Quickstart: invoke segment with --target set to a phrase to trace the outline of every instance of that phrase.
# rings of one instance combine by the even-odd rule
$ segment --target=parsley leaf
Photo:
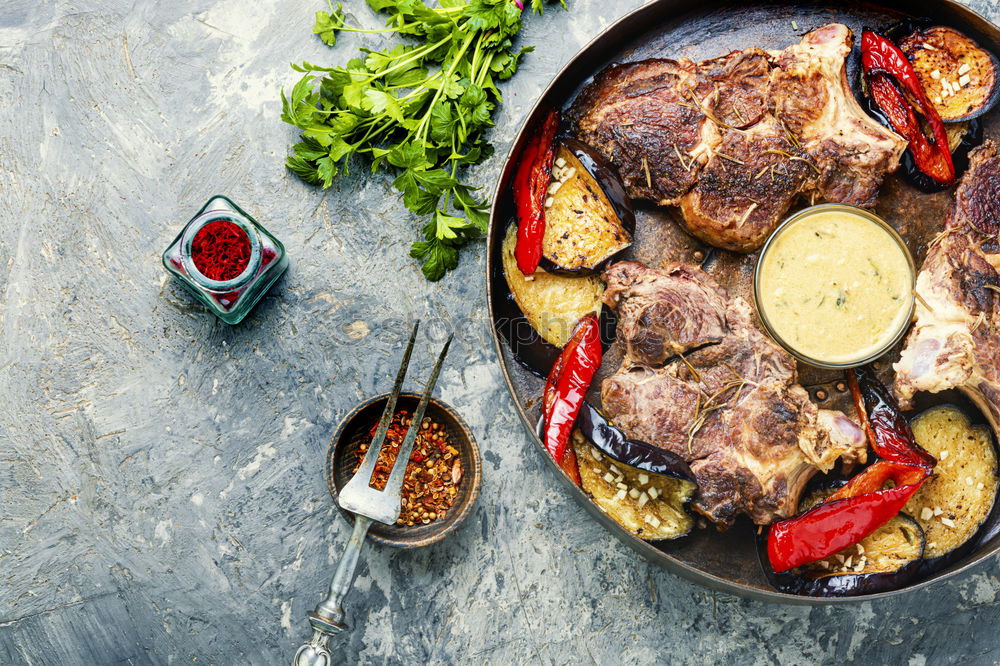
[[[336,32],[344,26],[345,22],[345,15],[342,8],[342,4],[338,2],[337,8],[330,13],[323,11],[316,12],[313,33],[318,35],[323,42],[329,46],[334,46],[336,42]]]
[[[281,120],[301,130],[300,138],[285,161],[288,169],[306,182],[328,188],[340,174],[347,174],[353,156],[367,160],[373,172],[386,171],[393,175],[393,186],[402,193],[403,204],[416,215],[428,218],[422,228],[423,240],[414,241],[409,254],[421,262],[426,279],[437,280],[458,265],[459,247],[486,232],[489,205],[465,179],[467,168],[491,156],[494,149],[484,138],[503,99],[495,83],[512,77],[530,47],[514,48],[514,41],[521,28],[522,12],[512,0],[440,0],[438,7],[428,7],[423,0],[367,0],[369,7],[387,17],[385,30],[364,30],[347,25],[342,5],[316,12],[313,32],[326,44],[334,47],[339,32],[385,32],[411,36],[406,42],[383,50],[359,49],[361,55],[333,68],[305,62],[291,66],[303,75],[287,97],[283,90]],[[542,13],[544,0],[530,0],[533,12]]]

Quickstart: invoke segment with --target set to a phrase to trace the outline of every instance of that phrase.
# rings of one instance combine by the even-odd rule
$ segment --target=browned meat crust
[[[854,39],[848,27],[833,23],[806,34],[800,43],[772,53],[752,48],[697,63],[687,60],[658,59],[608,67],[576,99],[568,116],[576,137],[604,152],[617,166],[630,196],[666,205],[679,205],[688,232],[718,247],[747,252],[758,248],[799,196],[872,207],[885,174],[895,169],[906,142],[868,117],[855,100],[847,84],[845,63]]]
[[[862,433],[839,413],[818,411],[796,379],[795,363],[789,355],[763,336],[753,324],[751,308],[743,298],[727,299],[724,291],[701,269],[679,263],[655,270],[634,262],[614,264],[605,274],[608,285],[605,302],[618,309],[618,339],[627,349],[621,368],[602,383],[602,404],[609,418],[633,437],[675,452],[689,462],[700,488],[694,507],[722,528],[731,524],[743,512],[760,525],[794,514],[804,485],[816,471],[829,469],[840,456],[863,460],[865,448]]]
[[[893,366],[897,374],[894,388],[902,403],[908,404],[917,391],[939,392],[951,388],[963,389],[979,405],[996,429],[1000,420],[1000,269],[1000,157],[996,143],[987,141],[971,154],[969,167],[957,190],[954,204],[943,231],[932,244],[917,279],[916,322],[907,339],[899,362]]]

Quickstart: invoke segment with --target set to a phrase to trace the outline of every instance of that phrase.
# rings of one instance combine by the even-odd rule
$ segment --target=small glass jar
[[[843,369],[855,367],[869,363],[884,355],[900,341],[909,329],[914,308],[914,288],[916,276],[916,269],[911,253],[900,235],[889,223],[869,211],[849,205],[828,203],[808,207],[792,215],[779,225],[761,249],[755,268],[753,290],[757,312],[765,330],[771,338],[798,360],[816,367],[831,369]],[[775,248],[779,239],[796,225],[807,221],[815,215],[834,213],[849,216],[867,226],[880,232],[879,240],[885,240],[891,249],[880,255],[888,261],[890,253],[896,255],[895,263],[902,263],[905,286],[900,297],[901,303],[896,309],[895,317],[884,325],[881,338],[868,345],[860,345],[856,355],[846,355],[842,358],[819,358],[814,354],[807,353],[783,337],[769,316],[768,303],[763,284],[762,276],[771,251]],[[859,255],[844,263],[844,275],[851,275],[870,266],[875,276],[879,276],[879,268],[873,263],[864,263]],[[805,307],[804,302],[797,307],[799,312]],[[843,338],[844,331],[835,334]]]
[[[167,271],[179,278],[182,284],[224,322],[234,324],[240,322],[289,266],[284,246],[262,226],[226,196],[216,195],[210,199],[188,223],[162,255],[163,264]],[[216,280],[206,277],[198,268],[192,255],[192,243],[201,228],[215,221],[227,221],[239,227],[249,239],[250,255],[246,266],[240,274],[229,280]]]

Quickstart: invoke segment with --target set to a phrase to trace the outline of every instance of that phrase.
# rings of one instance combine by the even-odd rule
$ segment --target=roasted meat
[[[721,527],[729,526],[741,512],[760,525],[794,514],[804,485],[816,471],[829,470],[840,456],[851,461],[864,460],[866,448],[861,430],[839,412],[820,412],[796,380],[795,360],[761,334],[753,323],[751,308],[743,298],[731,298],[699,268],[677,263],[658,270],[633,262],[621,262],[607,269],[605,302],[619,314],[619,340],[627,350],[620,369],[602,383],[602,403],[608,418],[632,437],[671,451],[688,461],[700,488],[693,507]]]
[[[916,322],[908,336],[900,360],[893,366],[896,372],[895,391],[902,404],[907,406],[917,391],[939,392],[951,388],[960,388],[977,403],[996,430],[1000,421],[1000,262],[1000,159],[995,142],[987,141],[970,155],[969,166],[956,192],[954,204],[941,234],[933,241],[917,278]]]
[[[688,232],[717,247],[746,252],[759,247],[798,197],[872,207],[885,174],[896,169],[906,142],[868,117],[854,98],[847,81],[845,63],[854,41],[850,29],[840,24],[830,24],[806,34],[799,43],[773,53],[751,48],[706,61],[657,59],[612,66],[600,73],[575,101],[569,115],[573,133],[615,163],[630,196],[664,205],[679,205]]]

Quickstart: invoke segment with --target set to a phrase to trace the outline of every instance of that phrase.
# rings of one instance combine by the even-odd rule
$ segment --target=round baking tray
[[[513,214],[510,186],[517,156],[547,108],[565,108],[583,85],[608,64],[657,57],[704,59],[747,47],[782,48],[796,42],[808,30],[830,22],[843,22],[858,35],[863,27],[884,28],[911,14],[913,3],[887,1],[879,4],[818,2],[726,3],[697,0],[660,0],[649,3],[612,24],[568,62],[534,104],[510,149],[494,193],[487,243],[486,280],[493,337],[506,381],[521,419],[539,454],[546,459],[552,474],[597,522],[647,560],[707,587],[761,600],[797,604],[839,604],[892,596],[923,587],[965,571],[1000,550],[1000,536],[994,532],[968,556],[922,580],[900,589],[858,597],[803,597],[778,592],[764,579],[755,550],[754,527],[744,519],[724,533],[702,528],[685,538],[656,547],[629,534],[599,509],[555,464],[534,432],[543,380],[520,365],[497,330],[498,313],[502,311],[507,291],[499,266],[500,246]],[[678,231],[673,210],[639,207],[635,243],[628,257],[654,265],[667,258],[711,265],[706,268],[732,294],[740,294],[752,302],[752,274],[756,253],[739,257],[713,250]],[[941,229],[951,203],[952,191],[921,195],[898,176],[890,176],[883,186],[875,213],[889,221],[906,241],[918,266],[922,263],[928,241]],[[1000,30],[981,15],[955,2],[945,0],[921,5],[920,14],[963,31],[993,52],[1000,52]],[[832,375],[800,366],[800,381],[821,407],[849,407],[841,374]],[[985,137],[1000,138],[996,111],[983,116]],[[847,63],[849,79],[857,80],[857,49]],[[618,366],[613,347],[601,371]],[[593,386],[598,387],[603,375],[597,376]]]

